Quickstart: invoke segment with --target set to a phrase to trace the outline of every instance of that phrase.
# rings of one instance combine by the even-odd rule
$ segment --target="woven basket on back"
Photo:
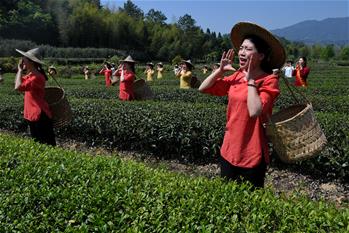
[[[270,122],[266,124],[266,133],[273,146],[276,153],[283,162],[291,163],[311,158],[321,151],[327,142],[326,138],[317,121],[314,114],[313,108],[310,102],[307,100],[304,104],[300,103],[290,106],[272,115]],[[295,97],[286,80],[285,81],[287,86],[291,92],[294,98]],[[303,93],[302,96],[306,99]]]
[[[66,98],[65,93],[63,89],[59,87],[46,87],[45,90],[45,99],[48,103],[49,106],[52,113],[52,117],[53,125],[55,128],[59,128],[67,125],[71,122],[72,118],[72,112],[68,101]]]
[[[153,99],[154,97],[154,95],[152,91],[148,85],[145,81],[144,79],[138,79],[140,80],[136,80],[133,84],[134,93],[136,101],[137,100],[142,100]]]

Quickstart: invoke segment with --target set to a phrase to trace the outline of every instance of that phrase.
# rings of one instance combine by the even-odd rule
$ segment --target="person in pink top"
[[[26,52],[16,49],[16,51],[23,55],[18,64],[18,69],[15,80],[15,85],[14,89],[24,93],[24,117],[29,124],[31,136],[33,137],[35,141],[55,146],[56,144],[52,121],[52,114],[49,108],[49,106],[45,99],[45,84],[47,77],[42,67],[43,62],[39,58],[39,49],[35,48]],[[26,70],[26,74],[24,74],[24,70]]]
[[[294,85],[298,87],[306,87],[308,86],[307,79],[310,72],[310,68],[307,65],[307,61],[306,57],[300,57],[296,65],[296,67],[294,71],[293,69],[292,75],[295,76],[295,81]]]
[[[203,82],[199,88],[201,92],[219,96],[228,96],[227,119],[223,144],[221,148],[221,176],[229,180],[234,180],[238,182],[245,181],[249,181],[253,186],[253,188],[264,186],[264,181],[266,170],[266,166],[270,161],[269,156],[267,140],[264,130],[263,124],[267,122],[272,113],[272,109],[275,101],[280,92],[278,76],[272,73],[272,70],[281,68],[285,60],[285,51],[279,40],[274,37],[269,31],[255,24],[244,22],[240,22],[233,27],[231,33],[231,39],[234,46],[238,51],[239,64],[239,68],[235,73],[232,64],[234,53],[233,48],[223,53],[219,68],[208,76]],[[226,72],[233,73],[225,77],[224,76]]]
[[[125,101],[127,101],[134,100],[135,96],[134,95],[133,85],[135,78],[135,62],[130,55],[126,58],[127,59],[121,60],[121,64],[115,72],[114,74],[116,77],[120,77],[119,94],[119,99]]]
[[[111,66],[109,63],[105,63],[103,68],[100,70],[99,74],[104,74],[105,78],[105,84],[107,88],[111,86],[112,82],[111,81],[111,77],[112,73]]]

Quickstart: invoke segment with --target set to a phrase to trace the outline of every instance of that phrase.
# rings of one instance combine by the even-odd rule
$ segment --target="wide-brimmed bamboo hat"
[[[35,48],[30,50],[29,50],[26,52],[22,51],[18,49],[16,49],[16,51],[26,57],[32,61],[33,61],[40,64],[44,65],[44,62],[40,60],[42,59],[40,54],[40,50],[39,48]]]
[[[125,59],[120,61],[120,62],[124,62],[135,63],[136,61],[135,62],[129,54]]]
[[[154,67],[154,64],[152,62],[148,62],[148,63],[145,64],[152,67]]]
[[[238,49],[241,45],[243,41],[246,37],[251,35],[256,36],[260,38],[266,42],[269,46],[271,50],[268,60],[269,65],[273,69],[277,68],[281,68],[285,62],[286,56],[285,50],[280,41],[270,32],[264,28],[256,24],[248,22],[239,22],[232,27],[231,34],[231,40],[235,49]]]
[[[188,60],[182,60],[181,63],[182,65],[184,63],[188,65],[192,68],[194,69],[195,68],[190,59]]]

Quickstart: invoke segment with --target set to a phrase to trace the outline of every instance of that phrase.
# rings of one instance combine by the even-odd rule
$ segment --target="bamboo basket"
[[[303,97],[306,103],[300,103],[289,86],[287,80],[284,79],[286,85],[294,98],[297,102],[297,104],[292,105],[272,115],[269,122],[266,125],[266,135],[272,143],[278,157],[285,163],[292,163],[314,157],[323,149],[327,142],[326,138],[315,116],[312,105],[301,92],[299,92]]]
[[[60,87],[45,87],[45,99],[47,102],[49,106],[52,113],[52,117],[53,125],[54,128],[59,128],[63,127],[67,125],[71,122],[72,118],[72,113],[70,105],[66,97],[64,89],[61,87],[55,78],[53,78],[58,85]]]
[[[134,93],[136,101],[137,100],[145,100],[152,99],[154,98],[154,94],[147,83],[146,83],[144,79],[138,79],[140,80],[136,80],[133,84]]]

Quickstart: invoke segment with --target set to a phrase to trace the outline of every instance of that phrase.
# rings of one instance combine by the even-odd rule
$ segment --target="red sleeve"
[[[115,73],[114,75],[117,76],[121,76],[121,70],[119,68]]]
[[[307,77],[310,72],[310,68],[306,67],[304,67],[300,72],[302,77]]]
[[[228,95],[229,89],[232,84],[233,86],[234,81],[239,74],[241,74],[241,72],[237,71],[238,72],[234,72],[232,75],[225,77],[220,78],[222,77],[217,78],[216,82],[211,87],[204,90],[203,93],[205,93],[217,96],[224,96]]]
[[[274,75],[271,75],[267,77],[266,78],[259,89],[259,93],[262,105],[262,114],[271,114],[274,102],[280,93],[279,85],[279,81],[278,77]]]
[[[105,70],[104,68],[101,70],[100,70],[99,74],[104,74]]]
[[[135,76],[133,72],[124,72],[124,81],[128,81],[128,82],[132,81],[133,83]]]
[[[33,78],[29,76],[25,76],[21,78],[22,80],[21,84],[18,89],[18,90],[23,92],[24,91],[29,91],[33,89]]]

